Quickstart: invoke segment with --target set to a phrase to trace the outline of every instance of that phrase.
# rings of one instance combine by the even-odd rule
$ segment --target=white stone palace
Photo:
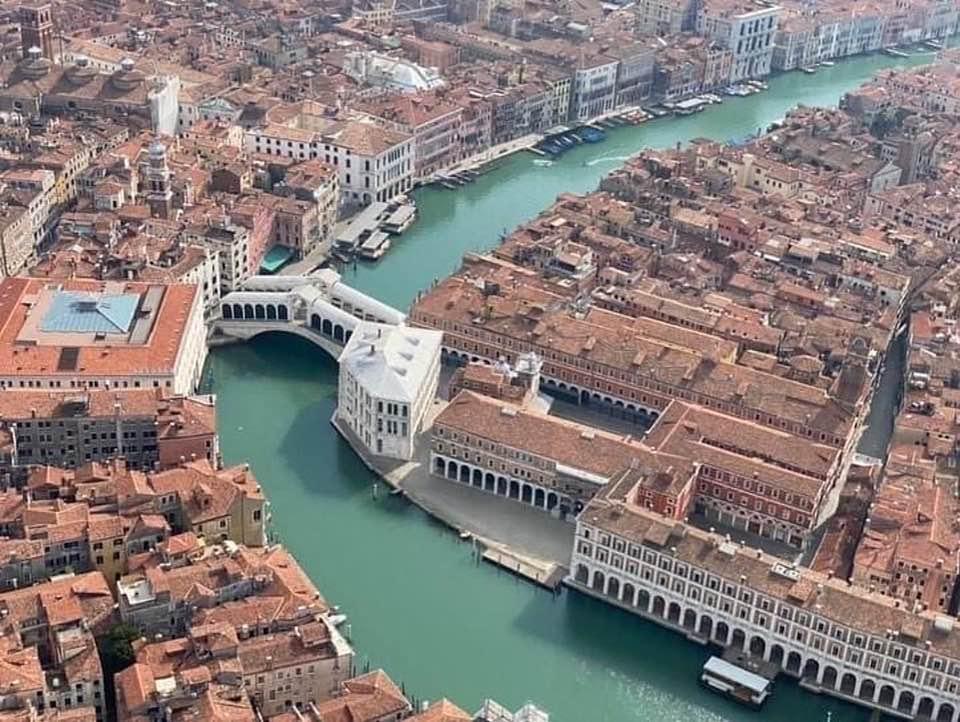
[[[370,452],[379,456],[407,460],[413,457],[415,439],[438,388],[442,332],[363,322],[352,335],[339,359],[339,372],[337,420],[355,434]]]

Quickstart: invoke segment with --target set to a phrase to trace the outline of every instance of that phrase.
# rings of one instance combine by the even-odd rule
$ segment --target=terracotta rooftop
[[[189,317],[198,299],[198,288],[192,285],[149,286],[145,284],[123,283],[110,285],[90,280],[63,281],[55,285],[41,279],[7,278],[0,281],[0,375],[63,376],[78,378],[93,376],[156,375],[171,374],[174,370]],[[150,329],[140,338],[133,334],[142,332],[137,328],[120,338],[111,333],[109,339],[95,339],[89,334],[44,331],[36,315],[48,309],[52,296],[60,290],[99,295],[109,288],[115,293],[137,295],[139,313],[153,313]],[[144,304],[147,292],[158,294],[159,306],[148,311]],[[140,317],[135,326],[140,327],[144,317]]]

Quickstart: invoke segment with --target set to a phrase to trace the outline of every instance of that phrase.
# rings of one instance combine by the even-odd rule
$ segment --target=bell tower
[[[49,60],[54,61],[52,9],[50,2],[28,2],[21,6],[20,15],[22,52],[24,57],[28,56],[31,47],[39,48],[43,56]]]
[[[146,171],[146,199],[151,211],[151,216],[159,218],[170,218],[172,211],[172,200],[171,173],[167,161],[167,150],[165,145],[158,140],[150,145],[148,152],[148,165]]]

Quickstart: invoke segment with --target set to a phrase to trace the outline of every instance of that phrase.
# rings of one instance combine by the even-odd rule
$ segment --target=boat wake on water
[[[624,162],[630,159],[631,156],[612,156],[610,157],[605,157],[593,159],[584,163],[585,166],[593,166],[599,163],[604,162]]]

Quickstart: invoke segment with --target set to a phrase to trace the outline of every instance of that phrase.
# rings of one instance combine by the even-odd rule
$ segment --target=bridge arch
[[[326,278],[300,277],[254,277],[248,280],[251,288],[230,293],[223,298],[220,305],[220,318],[213,322],[219,333],[241,339],[249,339],[266,332],[287,332],[306,338],[322,348],[337,359],[359,324],[367,317],[376,317],[377,321],[403,323],[403,314],[355,290],[345,291],[347,287],[337,284],[337,291],[351,296],[358,314],[354,315],[335,305],[327,296]]]

